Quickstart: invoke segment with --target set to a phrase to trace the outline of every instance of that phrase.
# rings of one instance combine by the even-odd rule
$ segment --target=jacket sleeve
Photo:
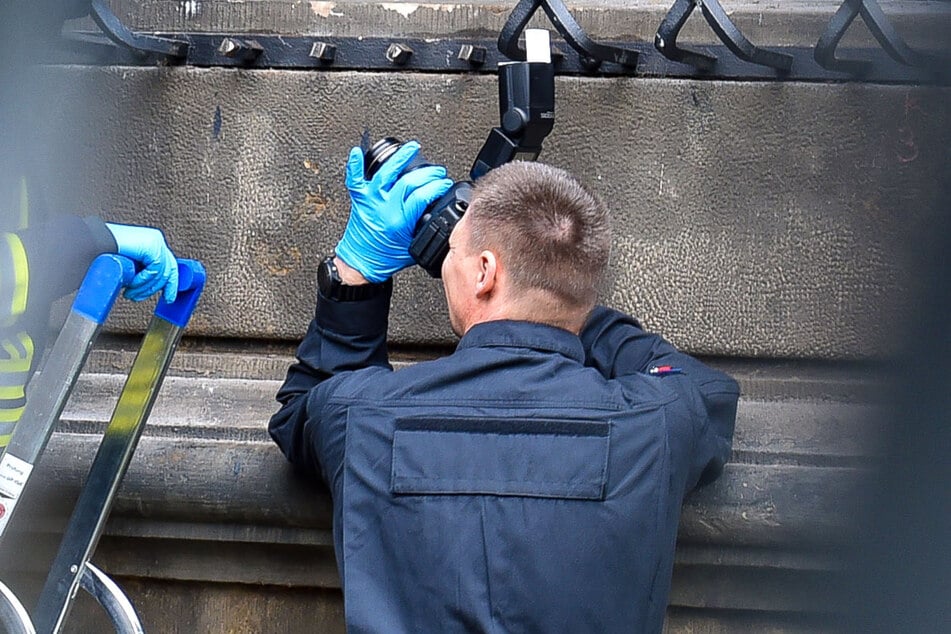
[[[368,300],[345,302],[330,300],[319,294],[314,318],[297,351],[297,362],[289,367],[286,378],[276,396],[281,407],[270,419],[268,427],[271,436],[291,463],[309,474],[316,475],[321,473],[329,484],[331,474],[342,464],[346,429],[330,427],[330,417],[322,415],[338,381],[349,371],[375,366],[390,369],[386,347],[389,307],[392,289],[389,285],[386,292]]]
[[[694,421],[690,455],[687,459],[687,489],[710,482],[718,477],[730,455],[740,387],[733,378],[704,364],[682,352],[658,335],[645,332],[634,318],[609,308],[597,306],[580,334],[586,352],[586,365],[596,368],[605,378],[612,379],[638,373],[647,373],[654,366],[670,366],[679,369],[680,373],[661,379],[680,394]]]
[[[88,267],[98,254],[116,251],[116,244],[105,224],[96,217],[62,216],[53,221],[14,233],[0,233],[0,324],[10,324],[27,311],[36,316],[45,315],[54,301],[78,288]]]

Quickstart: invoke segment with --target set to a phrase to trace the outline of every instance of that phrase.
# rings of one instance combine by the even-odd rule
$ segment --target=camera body
[[[463,216],[470,203],[473,186],[470,181],[456,181],[448,192],[435,201],[424,213],[419,220],[409,251],[418,264],[433,277],[440,278],[442,264],[449,250],[449,238],[455,226]]]
[[[458,181],[443,195],[428,206],[418,221],[409,250],[415,261],[433,277],[440,278],[442,263],[449,249],[449,237],[453,229],[467,209],[471,199],[472,183],[468,181]],[[371,179],[381,166],[403,143],[394,137],[385,137],[364,152],[364,175],[366,179]],[[420,155],[418,155],[403,168],[400,176],[419,168],[431,165]]]

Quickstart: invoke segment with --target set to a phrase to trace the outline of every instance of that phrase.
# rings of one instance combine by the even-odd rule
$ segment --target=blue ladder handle
[[[175,301],[171,303],[166,302],[164,298],[160,298],[153,313],[180,328],[185,328],[198,302],[206,281],[206,272],[202,264],[198,260],[182,259],[177,259],[179,278],[178,293]]]
[[[102,254],[97,257],[90,266],[72,306],[72,311],[76,312],[96,323],[102,324],[108,316],[121,289],[132,281],[136,271],[134,262],[128,258],[114,254]],[[169,304],[160,298],[154,313],[179,327],[185,327],[195,307],[204,285],[206,277],[204,268],[200,262],[187,259],[178,259],[179,284],[178,295],[175,301]]]

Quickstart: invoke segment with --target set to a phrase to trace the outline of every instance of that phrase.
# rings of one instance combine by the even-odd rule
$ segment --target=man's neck
[[[469,328],[479,323],[501,320],[525,321],[553,326],[578,334],[583,326],[587,315],[587,311],[568,310],[562,303],[548,293],[537,291],[530,291],[511,301],[496,300],[483,305],[469,323]]]

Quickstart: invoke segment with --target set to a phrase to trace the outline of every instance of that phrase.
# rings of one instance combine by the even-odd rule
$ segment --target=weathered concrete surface
[[[559,78],[557,121],[542,158],[578,174],[611,206],[617,235],[607,301],[634,314],[691,352],[733,356],[788,357],[861,357],[888,352],[892,324],[910,311],[902,293],[913,277],[905,258],[919,234],[943,211],[938,188],[950,176],[951,90],[894,86]],[[63,208],[100,211],[111,218],[164,226],[177,253],[202,260],[209,270],[209,287],[189,330],[192,335],[270,339],[298,339],[312,315],[316,263],[339,239],[349,210],[341,172],[347,151],[362,135],[418,137],[431,158],[448,163],[453,176],[462,177],[496,117],[497,82],[489,76],[57,67],[43,71],[57,98],[35,115],[49,153],[44,159],[57,184],[49,193]],[[391,339],[398,343],[451,343],[440,285],[416,270],[399,275],[391,319]],[[116,323],[123,330],[142,329],[145,319],[120,305]]]

